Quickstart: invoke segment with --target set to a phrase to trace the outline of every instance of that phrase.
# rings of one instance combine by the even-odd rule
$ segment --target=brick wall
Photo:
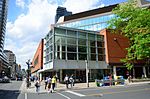
[[[127,54],[127,50],[124,48],[127,48],[129,45],[129,40],[125,37],[124,36],[112,33],[111,32],[110,30],[105,29],[101,31],[100,34],[103,35],[104,35],[105,46],[106,62],[109,64],[119,64],[121,63],[120,59],[125,58],[126,54]]]
[[[32,62],[33,69],[32,67],[31,69],[31,73],[33,73],[37,71],[38,71],[38,70],[43,68],[43,45],[44,47],[43,43],[44,45],[44,41],[42,38],[41,42],[40,42],[35,54],[34,55]]]

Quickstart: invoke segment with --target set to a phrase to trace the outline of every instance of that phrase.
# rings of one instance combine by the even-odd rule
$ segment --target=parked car
[[[0,82],[3,83],[9,83],[10,81],[10,79],[6,76],[2,77],[4,78],[0,78]]]

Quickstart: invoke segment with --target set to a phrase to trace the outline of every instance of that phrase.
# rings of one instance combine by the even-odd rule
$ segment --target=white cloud
[[[26,13],[20,13],[20,15],[16,18],[15,22],[14,20],[10,21],[8,18],[7,26],[5,46],[5,49],[11,50],[16,54],[17,62],[17,63],[22,65],[24,67],[22,68],[27,68],[25,62],[29,59],[33,60],[32,59],[34,55],[39,43],[42,37],[43,39],[48,32],[50,28],[50,24],[53,24],[57,6],[61,4],[58,4],[59,0],[57,0],[57,2],[54,1],[56,0],[31,0],[29,4],[25,6],[27,7],[27,9]],[[64,4],[62,6],[66,7],[68,11],[73,11],[71,12],[75,13],[91,9],[100,1],[98,0],[82,0],[82,2],[81,4],[81,0],[63,0]],[[21,7],[24,7],[25,3],[24,0],[16,0],[16,4]]]
[[[23,0],[16,0],[16,5],[22,8],[26,7],[25,6],[25,1]]]
[[[91,9],[93,9],[97,7],[95,5],[99,4],[100,2],[101,4],[101,0],[66,0],[66,3],[65,1],[64,5],[67,9],[69,11],[73,11],[71,12],[76,13],[84,11]],[[101,5],[100,3],[99,7]]]

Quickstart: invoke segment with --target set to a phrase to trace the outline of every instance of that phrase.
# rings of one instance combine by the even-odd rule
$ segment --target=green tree
[[[132,68],[134,63],[138,60],[149,60],[150,56],[150,9],[146,8],[142,8],[138,6],[137,0],[129,0],[128,2],[120,4],[112,11],[115,15],[115,18],[114,18],[108,22],[109,26],[108,28],[110,29],[114,29],[113,32],[113,33],[117,33],[126,36],[128,39],[129,37],[130,45],[127,49],[128,52],[125,59],[122,59],[123,63],[124,62],[128,69],[130,69]]]

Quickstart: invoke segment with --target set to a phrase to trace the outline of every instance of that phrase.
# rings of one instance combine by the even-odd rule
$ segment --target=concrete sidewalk
[[[69,84],[69,89],[66,89],[66,85],[65,84],[57,83],[56,86],[55,90],[58,91],[73,90],[83,89],[87,88],[87,83],[76,83],[75,86],[74,85],[71,89]],[[26,87],[26,83],[24,80],[23,82],[20,89],[21,92],[31,93],[35,93],[35,83],[33,82],[31,82],[31,84],[30,88],[27,89]],[[150,81],[140,82],[129,83],[126,81],[124,85],[122,85],[121,86],[131,86],[132,85],[145,84],[150,83]],[[47,93],[47,90],[45,90],[45,83],[43,82],[41,82],[40,91],[40,93]],[[95,82],[90,82],[89,84],[89,88],[99,88],[97,87]],[[111,87],[120,86],[119,84],[114,86],[108,86],[106,87]],[[103,88],[102,86],[101,88]]]

